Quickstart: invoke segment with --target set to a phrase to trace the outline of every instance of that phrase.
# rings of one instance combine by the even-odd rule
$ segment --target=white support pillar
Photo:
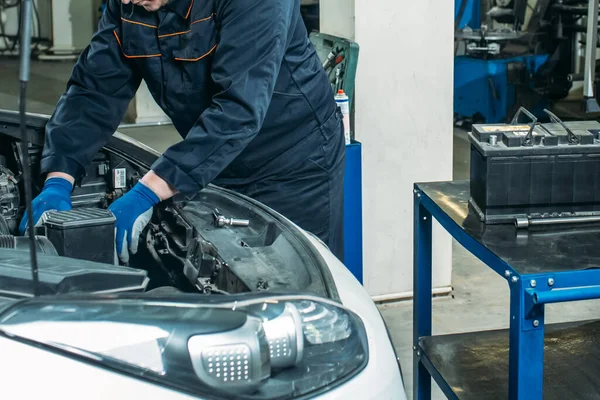
[[[329,34],[354,40],[355,34],[355,0],[320,0],[319,9],[320,7],[320,31]]]
[[[56,54],[67,54],[80,53],[88,45],[91,38],[96,29],[99,15],[97,11],[98,5],[95,0],[62,0],[62,1],[52,1],[52,36],[53,46],[50,50]]]
[[[171,120],[169,118],[157,104],[153,98],[145,82],[143,80],[130,106],[130,111],[133,106],[133,115],[128,113],[132,120],[126,121],[130,123],[150,123],[167,122]]]
[[[356,138],[363,143],[363,202],[365,286],[375,298],[388,299],[412,296],[413,242],[413,182],[452,180],[453,116],[453,72],[454,2],[442,1],[354,0],[321,0],[321,32],[353,37],[360,46],[360,56],[356,84]],[[434,286],[439,294],[451,285],[451,238],[438,226],[434,226]]]

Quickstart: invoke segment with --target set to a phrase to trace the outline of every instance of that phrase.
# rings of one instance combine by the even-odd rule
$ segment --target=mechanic
[[[109,207],[116,217],[116,249],[122,261],[127,263],[130,253],[136,253],[141,232],[151,218],[153,207],[179,193],[190,199],[211,182],[249,196],[274,209],[322,239],[341,260],[343,253],[343,181],[345,154],[341,114],[335,103],[329,81],[310,41],[300,15],[300,0],[109,0],[98,30],[74,67],[68,86],[46,128],[46,140],[41,163],[46,179],[43,190],[33,201],[33,218],[39,226],[45,211],[71,209],[70,192],[84,174],[84,169],[116,130],[143,78],[156,102],[172,120],[183,140],[168,149],[137,184]],[[23,234],[28,222],[24,217],[20,227]]]

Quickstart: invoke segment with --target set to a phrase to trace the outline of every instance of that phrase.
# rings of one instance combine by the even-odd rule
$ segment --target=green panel
[[[355,86],[355,82],[359,53],[359,48],[358,44],[350,40],[330,35],[315,32],[310,34],[310,39],[316,49],[318,55],[322,62],[325,62],[332,50],[336,52],[336,56],[341,55],[344,57],[343,61],[337,65],[327,69],[334,94],[341,88],[348,95],[350,104],[353,105]],[[336,74],[339,69],[340,78],[336,80]]]

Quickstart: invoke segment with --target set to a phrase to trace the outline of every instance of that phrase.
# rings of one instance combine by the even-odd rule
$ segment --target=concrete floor
[[[505,280],[499,277],[468,253],[459,245],[454,242],[453,263],[453,285],[455,289],[452,296],[433,300],[433,334],[441,334],[507,328],[509,320],[508,308],[508,290]],[[73,63],[49,62],[33,62],[29,92],[28,111],[46,114],[52,113],[57,100],[64,90]],[[408,394],[412,394],[412,301],[379,306],[389,326],[395,346],[402,363]],[[598,300],[547,306],[546,321],[550,323],[598,318]],[[17,109],[18,81],[17,60],[0,58],[0,109]],[[160,151],[164,150],[179,139],[174,129],[162,127],[158,129],[136,128],[122,131]],[[469,147],[465,130],[456,129],[454,136],[454,179],[468,179],[469,171]],[[435,385],[433,399],[444,399],[443,395]]]

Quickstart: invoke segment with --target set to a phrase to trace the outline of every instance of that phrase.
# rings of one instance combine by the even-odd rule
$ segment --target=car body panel
[[[173,400],[198,398],[150,382],[89,363],[47,349],[0,336],[0,375],[2,379],[2,393],[13,399],[24,399],[60,396],[62,400],[77,399],[127,399],[131,398]],[[363,322],[367,334],[369,357],[368,363],[362,371],[345,382],[318,396],[322,400],[339,399],[389,399],[406,400],[400,369],[385,324],[377,308],[366,291],[350,272],[327,248],[318,238],[296,226],[284,217],[265,206],[251,199],[223,189],[211,187],[228,195],[234,195],[296,229],[303,246],[310,248],[319,260],[315,264],[321,266],[322,277],[327,287],[327,296],[334,301],[338,301],[358,315]],[[105,148],[119,153],[148,168],[159,155],[156,151],[124,135],[116,133]],[[34,131],[31,136],[34,143],[43,144],[43,127],[48,117],[39,115],[30,115],[30,126]],[[16,124],[17,113],[0,111],[0,119],[15,120],[4,126],[0,125],[0,134],[17,137]]]
[[[2,376],[2,389],[3,397],[14,399],[23,399],[50,398],[59,397],[64,400],[77,400],[81,399],[94,400],[118,399],[171,400],[186,400],[198,398],[147,382],[136,379],[26,344],[0,337],[0,353],[2,357],[0,364],[0,376]]]
[[[324,258],[335,281],[342,304],[357,314],[363,322],[366,330],[369,346],[369,361],[365,369],[358,375],[343,385],[317,398],[324,400],[339,399],[390,399],[405,400],[406,396],[397,359],[384,322],[377,308],[364,288],[344,265],[317,239],[305,233]]]
[[[20,342],[0,337],[0,352],[2,359],[0,366],[0,376],[4,376],[2,388],[10,397],[27,399],[45,396],[50,392],[59,393],[63,400],[78,399],[135,398],[168,400],[191,399],[195,397],[144,381],[121,374]],[[386,331],[384,323],[376,307],[364,289],[342,263],[337,260],[319,240],[302,231],[318,250],[327,263],[336,283],[342,303],[357,314],[363,321],[367,334],[369,349],[369,362],[363,371],[343,384],[317,397],[322,400],[343,399],[383,399],[405,400],[406,397],[400,372],[392,345]]]

